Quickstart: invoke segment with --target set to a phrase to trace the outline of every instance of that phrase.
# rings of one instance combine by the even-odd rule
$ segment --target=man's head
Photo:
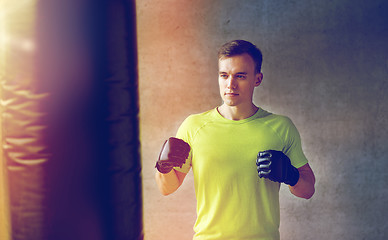
[[[263,77],[261,70],[262,53],[254,45],[246,41],[240,40],[236,40],[225,44],[221,47],[218,55],[219,57],[218,63],[219,69],[219,78],[218,76],[220,93],[225,105],[223,106],[238,107],[241,109],[251,109],[253,106],[252,98],[253,96],[254,88],[261,84]]]
[[[218,59],[220,60],[222,59],[231,57],[244,54],[245,53],[249,55],[253,60],[255,64],[255,73],[259,73],[261,72],[262,60],[262,54],[260,50],[253,44],[247,41],[243,40],[233,40],[222,45],[218,52]]]

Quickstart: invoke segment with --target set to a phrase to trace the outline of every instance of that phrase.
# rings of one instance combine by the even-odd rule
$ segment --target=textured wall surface
[[[315,195],[309,200],[299,199],[290,194],[285,185],[281,189],[281,239],[386,239],[388,235],[388,160],[388,2],[384,0],[293,1],[279,0],[248,1],[220,0],[215,1],[143,0],[137,1],[138,27],[141,133],[143,166],[144,216],[146,240],[170,239],[175,240],[191,239],[193,233],[192,229],[195,219],[195,198],[192,175],[188,175],[180,189],[172,195],[165,197],[158,192],[154,179],[154,165],[164,140],[175,133],[181,122],[190,114],[204,111],[221,104],[217,81],[217,48],[226,41],[237,39],[245,39],[253,42],[262,50],[264,57],[263,69],[264,81],[255,93],[255,103],[266,110],[289,116],[298,128],[302,137],[303,147],[317,178]]]

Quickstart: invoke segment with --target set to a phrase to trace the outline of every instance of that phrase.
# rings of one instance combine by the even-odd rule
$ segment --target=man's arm
[[[263,177],[276,182],[287,183],[285,184],[289,185],[290,190],[295,196],[308,199],[312,197],[315,191],[315,178],[313,172],[308,163],[303,166],[299,168],[292,166],[291,162],[287,155],[280,151],[272,150],[268,150],[259,152],[256,162],[258,174],[261,179]]]
[[[182,184],[184,179],[187,174],[185,173],[180,172],[173,169],[169,173],[163,174],[157,171],[155,175],[155,179],[158,186],[159,190],[162,194],[166,196],[176,191]]]
[[[176,191],[180,186],[185,178],[186,174],[175,170],[174,167],[182,167],[189,155],[190,149],[191,149],[190,145],[181,139],[170,137],[164,144],[161,151],[155,167],[158,170],[155,175],[155,179],[160,191],[164,195],[168,195]]]
[[[299,168],[298,167],[299,175],[299,179],[297,183],[293,186],[289,186],[291,193],[298,197],[308,199],[310,199],[313,195],[315,191],[315,177],[313,172],[311,168],[308,163],[303,166]]]

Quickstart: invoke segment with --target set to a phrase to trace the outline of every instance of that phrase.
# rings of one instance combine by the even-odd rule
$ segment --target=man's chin
[[[224,101],[224,105],[225,105],[229,107],[234,107],[238,106],[238,103],[234,101]]]

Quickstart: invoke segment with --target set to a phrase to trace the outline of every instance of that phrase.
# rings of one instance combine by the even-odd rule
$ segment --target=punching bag
[[[77,0],[35,0],[13,5],[4,5],[10,8],[2,17],[7,19],[1,32],[6,32],[7,42],[1,45],[1,102],[2,166],[6,177],[8,197],[6,203],[9,219],[0,229],[9,229],[9,238],[17,240],[74,239],[143,239],[141,177],[138,129],[137,72],[135,8],[134,1],[103,1]]]
[[[98,59],[99,69],[98,75],[101,79],[98,86],[96,108],[101,110],[101,127],[104,131],[94,131],[103,134],[95,139],[100,139],[101,148],[104,152],[100,154],[101,162],[105,161],[107,165],[102,168],[107,170],[107,181],[98,185],[104,186],[107,191],[105,195],[105,219],[111,239],[143,239],[141,170],[139,149],[140,149],[138,121],[139,108],[138,104],[137,59],[135,5],[134,1],[127,0],[125,1],[106,1],[102,8],[104,12],[98,16],[102,21],[98,26],[102,34],[97,46]]]

